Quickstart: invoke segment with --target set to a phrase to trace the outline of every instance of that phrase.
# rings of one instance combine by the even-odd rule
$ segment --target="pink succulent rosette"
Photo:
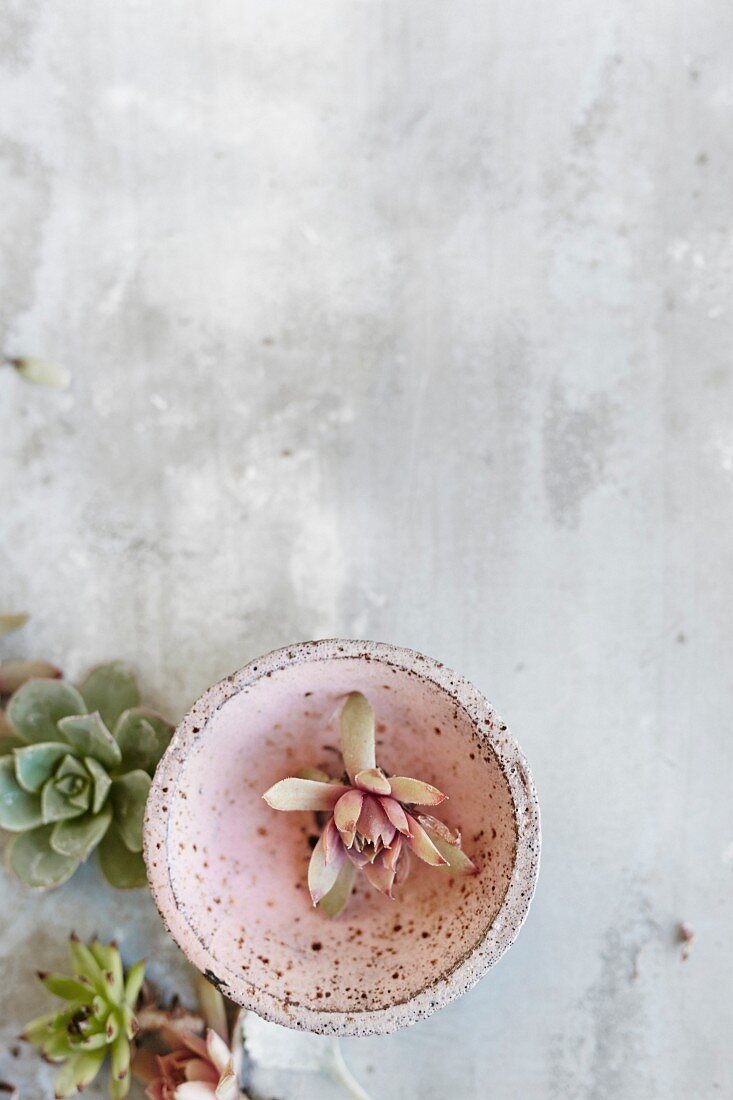
[[[356,691],[348,696],[340,715],[341,741],[345,773],[342,781],[310,767],[273,785],[263,796],[273,809],[288,811],[311,811],[330,814],[312,854],[307,878],[314,906],[319,904],[329,917],[338,915],[349,900],[356,876],[361,871],[372,886],[391,899],[395,882],[402,882],[409,872],[409,852],[431,866],[448,870],[453,874],[475,874],[478,870],[461,848],[461,838],[438,819],[419,808],[439,806],[447,797],[433,785],[410,777],[386,775],[376,764],[374,712],[365,696]]]
[[[235,1100],[240,1094],[233,1068],[230,1049],[221,1037],[212,1029],[208,1029],[204,1039],[190,1032],[175,1033],[170,1040],[174,1047],[169,1053],[157,1056],[157,1073],[148,1086],[145,1094],[152,1100]]]

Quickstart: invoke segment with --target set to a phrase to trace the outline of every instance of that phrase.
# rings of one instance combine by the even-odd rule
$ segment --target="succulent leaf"
[[[147,882],[144,860],[139,852],[133,852],[123,843],[114,822],[105,835],[98,848],[98,858],[103,875],[112,886],[123,889],[135,888],[145,886]]]
[[[13,694],[7,706],[7,717],[16,734],[28,743],[59,741],[57,726],[61,719],[71,715],[80,715],[86,713],[86,707],[83,699],[73,686],[63,681],[39,679],[28,681]]]
[[[23,832],[41,825],[43,820],[39,798],[30,794],[19,785],[16,776],[14,760],[12,756],[2,756],[0,760],[0,827],[12,832]]]
[[[379,800],[382,808],[393,826],[401,833],[405,835],[409,835],[409,826],[406,814],[401,804],[391,797],[381,797]]]
[[[123,712],[114,728],[114,735],[122,754],[122,766],[125,771],[143,769],[152,776],[158,763],[170,741],[173,728],[163,717],[154,711],[139,706]]]
[[[454,874],[463,875],[473,875],[478,874],[478,868],[463,851],[459,843],[449,842],[437,831],[425,825],[425,830],[436,848],[445,860],[447,865],[444,869]]]
[[[113,730],[121,715],[128,709],[137,707],[140,701],[139,690],[133,673],[123,662],[116,661],[94,667],[78,687],[85,701],[87,711],[98,711],[107,727]]]
[[[208,1027],[214,1031],[222,1040],[226,1041],[228,1037],[228,1028],[226,1014],[225,1003],[221,993],[200,975],[196,985],[199,1004],[203,1015]]]
[[[354,779],[355,786],[366,791],[380,795],[389,795],[391,791],[390,781],[379,768],[367,769],[358,773]]]
[[[57,1098],[71,1096],[91,1083],[109,1052],[111,1064],[110,1095],[125,1096],[130,1084],[130,1036],[137,1028],[133,1012],[142,982],[144,969],[141,963],[132,968],[126,980],[119,952],[113,944],[106,945],[96,941],[86,946],[73,936],[69,945],[74,973],[71,977],[55,974],[42,977],[47,989],[67,1002],[66,1007],[55,1016],[40,1017],[27,1027],[23,1037],[38,1046],[48,1060],[65,1063],[55,1081]]]
[[[432,866],[444,866],[448,862],[438,849],[421,825],[412,817],[408,814],[408,821],[411,835],[407,838],[407,843],[414,853],[422,860]]]
[[[48,779],[41,792],[41,808],[44,824],[50,824],[81,816],[89,807],[91,800],[91,785],[88,779],[83,779],[73,776],[69,776],[59,779],[53,777]]]
[[[333,888],[342,865],[347,857],[343,845],[331,860],[327,863],[325,844],[322,834],[313,850],[309,864],[308,875],[308,884],[314,906]]]
[[[41,742],[23,747],[15,752],[15,771],[18,782],[27,791],[31,793],[38,793],[41,789],[58,763],[67,755],[68,745],[57,742]]]
[[[401,777],[397,776],[390,779],[392,797],[404,803],[420,805],[438,805],[446,799],[445,795],[432,785],[407,777]]]
[[[59,821],[54,827],[51,837],[51,847],[60,854],[72,857],[80,862],[85,861],[104,836],[112,820],[112,810],[109,806],[96,814],[91,813],[75,819]]]
[[[334,820],[345,844],[350,847],[353,842],[357,824],[364,799],[364,795],[362,791],[350,788],[338,801],[334,810]]]
[[[110,776],[104,768],[98,761],[91,757],[84,758],[84,765],[92,778],[93,784],[92,809],[92,813],[98,813],[104,804],[112,782]]]
[[[354,692],[349,695],[341,712],[340,721],[342,752],[347,773],[352,782],[357,774],[365,770],[376,769],[375,747],[375,724],[374,713],[368,701],[362,693]]]
[[[352,892],[357,870],[353,863],[348,859],[342,864],[335,882],[331,889],[323,896],[318,907],[329,917],[337,917],[347,904]]]
[[[57,679],[61,677],[61,670],[48,662],[29,660],[10,660],[0,663],[0,695],[10,695],[26,682],[31,679],[45,678],[52,679]]]
[[[52,826],[44,826],[20,834],[11,843],[9,853],[10,865],[21,880],[31,887],[46,888],[57,886],[68,880],[79,865],[77,860],[67,856],[60,855],[51,848],[50,841]]]
[[[332,810],[340,797],[350,789],[342,784],[325,783],[307,779],[287,778],[275,784],[266,791],[263,797],[272,808],[291,811],[319,811]]]
[[[81,755],[93,757],[108,769],[118,767],[122,759],[119,746],[105,724],[99,712],[66,717],[59,721],[58,727],[69,743]]]
[[[138,769],[112,781],[110,798],[114,813],[115,825],[124,844],[131,852],[140,852],[142,848],[142,830],[145,807],[151,784],[150,776],[144,771]]]

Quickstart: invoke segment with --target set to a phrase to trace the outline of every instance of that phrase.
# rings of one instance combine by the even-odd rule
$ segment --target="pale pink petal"
[[[264,793],[263,798],[273,809],[289,811],[321,811],[332,810],[338,800],[349,788],[340,784],[333,784],[307,779],[287,778],[275,784]]]
[[[395,876],[395,871],[389,868],[380,860],[364,867],[363,872],[370,884],[386,896],[393,900],[392,888]]]
[[[338,854],[328,864],[326,860],[324,839],[322,834],[314,849],[310,860],[308,872],[308,884],[314,907],[333,886],[346,856],[346,850],[342,845]]]
[[[357,787],[369,792],[380,795],[389,795],[391,790],[390,782],[384,774],[379,768],[371,768],[359,772],[355,777],[354,781]]]
[[[420,805],[438,805],[445,800],[446,796],[435,787],[416,779],[396,776],[390,779],[392,797],[404,803]]]
[[[349,789],[339,800],[334,809],[334,820],[345,844],[350,847],[353,842],[357,822],[362,806],[364,796],[361,791],[354,789]]]
[[[407,843],[415,854],[422,860],[432,866],[445,866],[447,862],[428,835],[415,819],[408,815],[408,821],[410,829],[410,835],[407,839]]]
[[[193,1081],[189,1082],[185,1082],[177,1086],[175,1090],[175,1096],[176,1100],[209,1100],[216,1095],[215,1086],[208,1082]]]
[[[391,797],[381,797],[379,800],[381,805],[392,825],[400,832],[409,836],[409,827],[406,814],[401,804]]]
[[[196,1058],[191,1058],[185,1065],[184,1069],[186,1080],[201,1081],[217,1084],[220,1076],[220,1072],[211,1062]]]
[[[385,844],[391,843],[395,833],[395,828],[390,821],[377,798],[370,795],[365,795],[357,824],[357,832],[367,840],[374,844],[380,841]]]
[[[446,870],[458,875],[474,875],[479,873],[478,869],[458,844],[449,842],[435,830],[427,829],[426,831],[437,849],[447,863]]]
[[[226,1042],[212,1029],[208,1029],[206,1035],[206,1045],[209,1058],[220,1074],[225,1070],[231,1057],[231,1052]]]
[[[373,711],[365,696],[355,691],[349,695],[341,712],[340,720],[342,752],[347,773],[352,781],[359,772],[376,767],[375,750],[375,723]]]

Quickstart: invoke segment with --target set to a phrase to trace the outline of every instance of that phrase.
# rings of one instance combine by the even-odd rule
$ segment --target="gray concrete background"
[[[733,470],[732,346],[733,10],[725,0],[442,2],[435,0],[260,0],[2,0],[0,7],[0,338],[4,352],[48,355],[74,372],[68,393],[48,393],[0,371],[2,610],[29,610],[32,623],[1,646],[4,655],[48,656],[75,676],[91,663],[118,655],[137,665],[149,699],[179,717],[203,688],[255,655],[293,640],[336,634],[394,641],[433,654],[477,682],[511,724],[532,764],[543,804],[545,843],[538,895],[520,940],[492,974],[463,1000],[406,1033],[346,1044],[348,1059],[377,1099],[684,1100],[733,1096],[732,806]],[[45,1004],[31,972],[61,962],[66,932],[118,934],[128,957],[146,951],[154,974],[173,985],[179,961],[144,893],[110,897],[91,868],[57,893],[39,898],[3,880],[1,1073],[33,1100],[50,1096],[48,1072],[27,1052],[13,1058],[11,1035]],[[674,939],[680,919],[697,931],[687,963]],[[304,1080],[291,1096],[318,1095]]]

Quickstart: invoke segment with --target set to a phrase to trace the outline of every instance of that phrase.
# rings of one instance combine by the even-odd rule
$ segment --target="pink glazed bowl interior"
[[[209,690],[182,721],[156,774],[146,814],[145,855],[153,895],[172,936],[194,964],[236,1002],[275,1022],[320,1033],[359,1035],[389,1032],[429,1014],[471,987],[513,941],[527,912],[537,876],[540,838],[537,799],[527,765],[502,721],[474,687],[439,663],[414,652],[378,643],[332,640],[296,645],[261,658]],[[345,913],[333,921],[312,907],[307,887],[307,867],[317,828],[313,813],[273,811],[261,794],[278,780],[309,764],[340,776],[338,715],[347,693],[364,692],[376,711],[378,764],[388,773],[415,776],[439,787],[450,797],[437,811],[450,827],[461,829],[464,849],[481,871],[463,879],[413,860],[411,875],[390,902],[361,879]]]

